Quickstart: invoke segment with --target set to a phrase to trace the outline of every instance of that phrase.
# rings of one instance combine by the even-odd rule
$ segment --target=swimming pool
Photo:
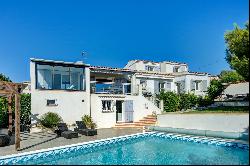
[[[146,132],[148,133],[143,133],[124,136],[96,141],[49,149],[15,155],[10,156],[0,157],[0,164],[56,164],[87,164],[91,165],[96,164],[173,164],[223,164],[227,165],[234,164],[249,165],[249,145],[226,141],[222,139],[197,137],[198,136],[184,136],[173,134],[169,134],[153,132]]]

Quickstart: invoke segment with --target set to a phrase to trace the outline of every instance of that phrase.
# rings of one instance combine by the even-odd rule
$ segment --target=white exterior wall
[[[125,69],[137,70],[136,69],[136,64],[134,60],[130,61],[129,61],[124,68]]]
[[[89,114],[90,100],[90,89],[89,85],[90,79],[90,73],[88,68],[85,68],[86,87],[86,91],[78,91],[56,90],[41,90],[35,89],[35,64],[34,62],[30,62],[30,67],[31,89],[31,111],[32,115],[39,118],[42,114],[49,112],[54,112],[59,114],[62,118],[65,123],[71,124],[75,123],[76,120],[81,120],[81,117],[85,114]],[[47,106],[47,99],[56,100],[56,102],[57,106]]]
[[[145,66],[150,65],[148,66],[160,67],[160,64],[158,63],[146,62],[140,61],[134,62],[136,61],[129,61],[128,64],[123,68],[128,69],[141,71],[145,71]]]
[[[161,72],[172,73],[173,73],[173,68],[175,67],[179,67],[179,71],[177,72],[184,72],[188,71],[188,66],[184,64],[177,64],[171,63],[173,64],[169,63],[161,62],[160,64],[161,68]]]
[[[193,92],[193,91],[191,91],[191,80],[206,80],[207,82],[207,87],[209,87],[210,83],[210,81],[208,77],[208,75],[184,75],[182,76],[176,76],[174,80],[174,82],[183,81],[185,81],[185,91],[186,93],[190,92]],[[194,94],[203,96],[207,93],[203,92],[201,89],[197,91],[194,91],[194,93]],[[177,87],[178,86],[174,85],[174,91],[178,92],[177,91]]]
[[[62,118],[65,123],[69,124],[73,124],[77,120],[81,120],[81,117],[85,114],[89,114],[88,105],[89,99],[88,101],[89,95],[85,92],[70,92],[58,90],[59,91],[45,90],[34,90],[36,91],[32,91],[31,100],[31,111],[34,116],[38,115],[39,118],[42,114],[49,112],[54,112],[59,114]],[[57,106],[47,106],[47,99],[54,100],[55,98]],[[84,100],[84,102],[81,101]]]
[[[113,112],[103,113],[102,110],[102,100],[111,100],[115,102],[117,100],[133,100],[133,110],[134,108],[133,119],[134,121],[138,121],[144,117],[148,115],[150,115],[155,111],[158,115],[162,111],[151,102],[147,99],[142,96],[119,95],[107,95],[95,94],[91,94],[91,115],[93,119],[93,121],[97,124],[97,128],[107,128],[114,127],[116,123],[116,107],[111,104],[111,107]],[[124,105],[122,109],[123,117],[123,122],[124,120]],[[147,105],[148,109],[146,107]]]

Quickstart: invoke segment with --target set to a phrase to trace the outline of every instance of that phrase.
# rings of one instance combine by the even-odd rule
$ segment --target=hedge
[[[172,112],[184,110],[191,109],[191,108],[196,106],[205,107],[212,104],[213,102],[213,100],[208,96],[203,97],[199,97],[191,93],[184,94],[186,93],[177,94],[174,92],[166,92],[162,91],[157,97],[158,99],[163,100],[164,108],[164,112]]]
[[[21,105],[20,112],[20,123],[23,124],[30,124],[31,106],[31,95],[29,94],[21,94],[20,107]],[[8,126],[8,102],[6,97],[0,97],[0,128],[7,128]],[[13,98],[12,103],[12,116],[14,120],[15,112],[15,102]]]

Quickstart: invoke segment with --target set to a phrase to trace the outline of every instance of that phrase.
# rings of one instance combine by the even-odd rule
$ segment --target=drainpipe
[[[89,101],[90,105],[89,103],[90,115],[91,118],[91,91],[89,94],[90,98],[89,96]]]

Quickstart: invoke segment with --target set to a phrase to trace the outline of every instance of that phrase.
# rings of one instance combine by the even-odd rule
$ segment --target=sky
[[[158,61],[175,61],[188,63],[190,71],[207,72],[214,75],[219,74],[221,70],[230,70],[229,66],[225,60],[225,47],[224,35],[227,30],[232,30],[235,22],[242,28],[248,19],[249,21],[249,0],[93,0],[89,1],[85,0],[29,0],[18,1],[10,0],[8,1],[0,1],[0,72],[10,77],[12,81],[19,82],[30,80],[29,66],[30,58],[37,58],[68,61],[73,62],[81,60],[88,64],[92,65],[116,67],[124,67],[128,61],[134,59]],[[80,54],[83,50],[87,53],[84,57]]]

